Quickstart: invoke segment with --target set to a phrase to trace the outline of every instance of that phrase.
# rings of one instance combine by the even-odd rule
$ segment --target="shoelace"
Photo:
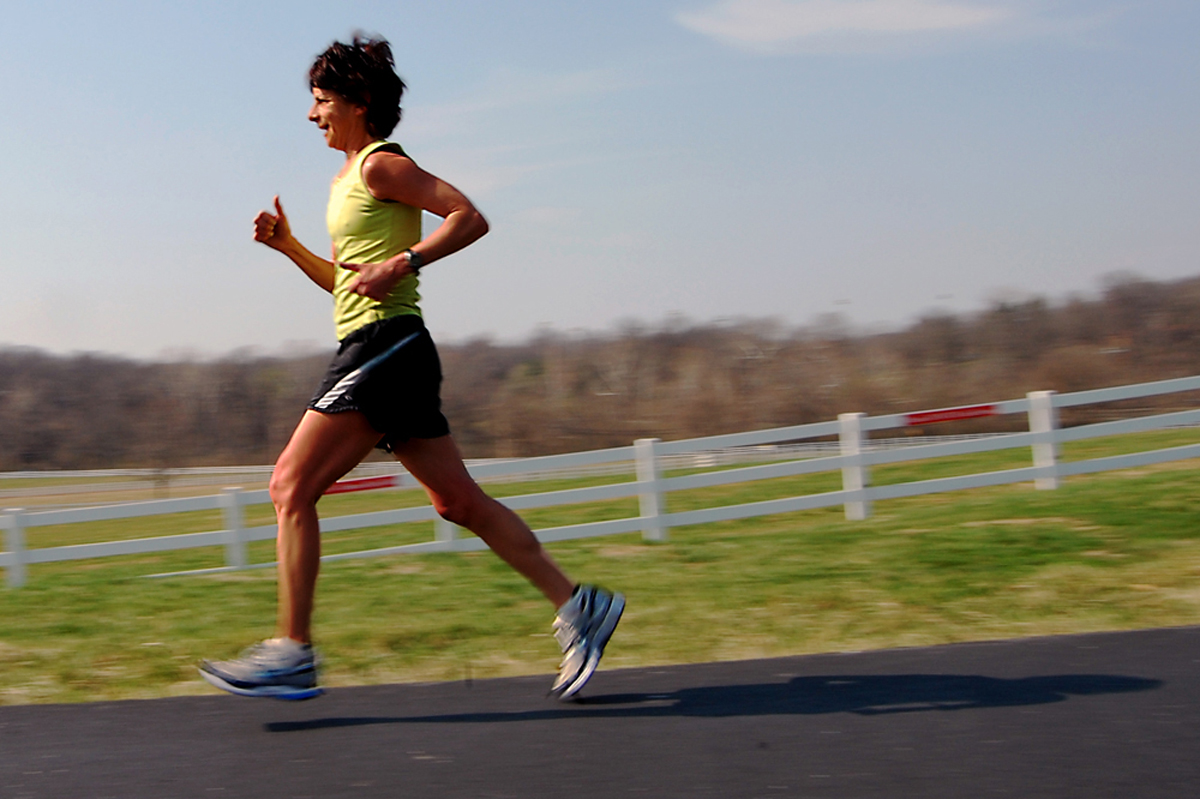
[[[555,625],[554,636],[561,648],[564,652],[580,638],[580,632],[574,623],[560,618],[556,620]]]
[[[267,642],[260,642],[248,648],[243,654],[242,658],[258,666],[277,666],[285,661],[281,653],[273,652],[274,647],[270,646]]]
[[[570,619],[560,615],[554,620],[554,636],[564,653],[583,636],[588,619],[587,606],[590,604],[587,597],[580,597],[581,601],[579,607],[575,609],[574,618]]]

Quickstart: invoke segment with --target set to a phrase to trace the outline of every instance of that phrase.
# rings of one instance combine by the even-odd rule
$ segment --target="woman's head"
[[[401,117],[400,100],[406,86],[394,70],[394,62],[389,44],[383,38],[366,38],[356,33],[351,43],[334,42],[330,47],[315,59],[309,71],[310,88],[318,88],[338,95],[352,104],[366,108],[365,121],[369,134],[383,139],[391,134]]]

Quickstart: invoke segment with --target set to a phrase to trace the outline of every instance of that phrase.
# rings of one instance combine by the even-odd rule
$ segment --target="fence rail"
[[[632,481],[509,497],[502,502],[518,510],[637,497],[640,513],[634,517],[535,530],[540,540],[547,542],[640,532],[647,541],[666,541],[670,528],[841,505],[848,519],[867,519],[875,501],[1031,481],[1040,489],[1055,489],[1063,477],[1200,457],[1200,444],[1061,463],[1057,455],[1060,443],[1181,426],[1200,425],[1200,408],[1065,428],[1058,427],[1058,408],[1200,390],[1200,376],[1170,380],[1065,394],[1033,391],[1024,399],[874,417],[853,413],[840,415],[835,421],[667,442],[644,438],[627,447],[513,460],[469,464],[470,473],[479,481],[619,466],[636,474]],[[0,515],[7,548],[0,557],[11,587],[24,585],[27,565],[218,546],[224,547],[226,565],[189,574],[269,566],[273,563],[249,564],[246,544],[275,538],[276,525],[245,527],[244,507],[271,502],[267,491],[227,488],[219,495],[34,512],[11,508]],[[222,511],[224,530],[111,542],[29,548],[25,533],[33,528],[207,510]],[[680,512],[668,512],[666,498],[670,492],[841,470],[842,490]],[[439,518],[430,505],[321,519],[322,533],[410,522],[435,522],[434,541],[324,556],[323,561],[397,554],[478,550],[486,547],[477,537],[459,537],[457,528]],[[1028,467],[872,487],[871,466],[1027,447],[1032,451],[1032,465]],[[837,453],[664,478],[663,466],[682,455],[777,445],[836,436]],[[870,432],[1010,414],[1026,414],[1029,431],[905,446],[878,446],[870,440]],[[415,485],[411,477],[398,473],[347,480],[336,485],[331,493]]]

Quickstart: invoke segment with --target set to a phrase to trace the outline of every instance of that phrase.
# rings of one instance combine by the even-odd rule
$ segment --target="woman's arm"
[[[262,210],[254,220],[254,239],[287,255],[315,283],[326,291],[332,293],[334,285],[335,266],[332,262],[319,257],[300,244],[291,233],[289,224],[280,203],[278,196],[274,197],[275,214]]]
[[[362,167],[363,179],[372,195],[378,199],[395,201],[419,208],[443,218],[443,224],[412,248],[428,264],[464,248],[488,232],[488,223],[467,197],[451,185],[418,167],[410,158],[392,153],[375,153],[367,158]]]
[[[421,169],[410,158],[392,153],[373,153],[367,157],[362,168],[362,175],[367,188],[376,199],[396,201],[422,209],[443,218],[442,225],[412,247],[426,265],[461,250],[487,233],[489,224],[466,196],[448,183]],[[384,299],[399,280],[411,271],[405,254],[400,254],[380,264],[351,265],[360,274],[350,288],[357,293],[377,299]]]

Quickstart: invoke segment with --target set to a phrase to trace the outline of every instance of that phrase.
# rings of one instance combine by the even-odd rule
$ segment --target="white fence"
[[[1057,448],[1064,442],[1200,424],[1200,408],[1066,428],[1058,427],[1059,408],[1200,390],[1199,376],[1067,394],[1033,392],[1023,399],[921,412],[872,417],[861,414],[842,414],[836,421],[677,441],[642,439],[629,447],[470,465],[470,472],[479,480],[622,465],[633,465],[637,480],[506,498],[502,502],[516,510],[638,497],[639,516],[536,530],[543,542],[640,532],[649,541],[666,541],[669,528],[841,505],[849,519],[867,519],[874,501],[1030,481],[1039,489],[1054,489],[1062,477],[1200,457],[1200,444],[1060,463]],[[7,551],[0,553],[0,567],[7,569],[9,586],[20,587],[26,580],[26,565],[217,546],[224,546],[226,566],[194,573],[248,568],[247,543],[275,538],[276,525],[246,527],[243,512],[245,506],[270,502],[267,490],[245,491],[229,488],[219,495],[35,512],[13,509],[0,513],[0,528],[6,532]],[[218,509],[223,512],[223,530],[112,542],[27,549],[24,536],[30,528]],[[842,473],[842,490],[674,513],[666,510],[669,492],[838,470]],[[459,538],[457,528],[440,519],[429,504],[424,506],[321,519],[322,533],[410,522],[435,521],[434,541],[325,556],[329,560],[409,553],[463,551],[486,548],[477,537]],[[1030,467],[871,487],[871,466],[1026,447],[1033,451]],[[663,465],[686,453],[710,453],[837,436],[837,454],[664,478]],[[1026,414],[1029,431],[910,446],[875,446],[870,432],[1009,414]],[[399,474],[343,481],[330,492],[415,485],[409,475]],[[715,466],[722,459],[705,457]]]

